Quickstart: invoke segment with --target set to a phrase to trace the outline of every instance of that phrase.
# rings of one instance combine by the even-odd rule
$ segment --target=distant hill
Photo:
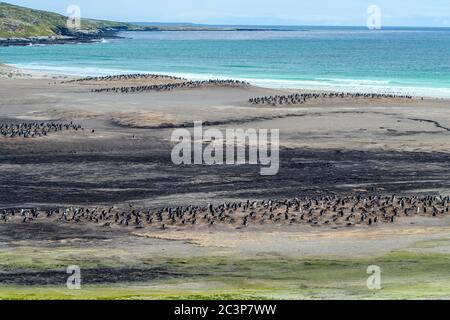
[[[34,37],[69,36],[79,37],[85,35],[93,36],[123,30],[135,29],[131,24],[109,21],[89,19],[81,19],[81,29],[75,31],[67,28],[67,17],[56,13],[32,9],[9,4],[4,2],[0,2],[0,37],[4,38],[19,37],[27,38]]]
[[[102,38],[108,38],[117,37],[117,32],[122,31],[234,31],[273,30],[268,29],[248,27],[210,26],[187,23],[128,23],[91,19],[81,19],[81,25],[80,29],[69,29],[67,26],[67,17],[63,15],[51,12],[27,8],[2,2],[0,2],[0,46],[40,44],[59,44],[85,42],[95,41]]]

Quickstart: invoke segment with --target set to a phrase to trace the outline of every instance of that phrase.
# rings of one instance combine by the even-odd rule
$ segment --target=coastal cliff
[[[81,27],[78,29],[69,29],[67,26],[67,17],[59,14],[45,11],[32,9],[0,2],[0,45],[24,45],[32,43],[62,43],[74,41],[80,42],[115,36],[116,32],[134,28],[131,24],[109,21],[89,19],[81,19]]]
[[[28,8],[10,4],[4,2],[0,2],[0,46],[24,46],[34,44],[60,44],[86,42],[98,41],[104,38],[118,38],[117,33],[121,31],[275,31],[283,31],[279,28],[272,29],[260,28],[219,27],[203,25],[187,24],[182,24],[178,25],[174,24],[169,25],[165,24],[160,25],[156,24],[130,23],[91,19],[81,19],[80,24],[82,25],[77,29],[69,29],[67,26],[67,17],[56,13]]]

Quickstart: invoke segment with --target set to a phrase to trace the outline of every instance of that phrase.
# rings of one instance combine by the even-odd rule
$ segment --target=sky
[[[367,9],[370,5],[378,5],[381,10],[381,18],[382,26],[411,26],[450,27],[450,0],[281,0],[115,0],[6,0],[6,2],[23,6],[66,14],[66,10],[69,5],[79,5],[82,17],[114,20],[126,22],[188,22],[202,24],[276,25],[311,25],[364,26],[368,18]]]

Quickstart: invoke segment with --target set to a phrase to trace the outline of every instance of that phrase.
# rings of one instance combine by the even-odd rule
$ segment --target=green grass
[[[359,259],[298,259],[269,255],[247,258],[226,256],[185,259],[147,259],[147,265],[163,265],[172,271],[182,274],[182,277],[171,277],[136,283],[122,283],[111,285],[83,285],[81,290],[72,291],[65,288],[64,283],[60,286],[0,286],[0,299],[329,299],[441,299],[450,298],[450,255],[437,253],[418,253],[403,251],[397,251],[379,257]],[[369,265],[379,265],[382,271],[382,289],[378,291],[369,291],[366,286],[367,275],[366,270]],[[38,267],[58,267],[65,262],[48,261]],[[29,265],[29,261],[16,259],[9,266]],[[5,256],[1,256],[0,261],[4,262]]]
[[[9,4],[4,2],[0,2],[0,37],[29,37],[44,36],[67,35],[66,27],[67,17],[55,13],[44,11],[31,9]],[[81,19],[81,28],[88,30],[95,30],[107,28],[116,28],[120,27],[125,28],[132,27],[130,24],[108,21],[89,19]]]
[[[21,37],[30,37],[49,36],[64,35],[75,36],[80,34],[76,31],[69,31],[66,26],[67,16],[40,10],[36,10],[0,2],[0,38]],[[105,31],[109,31],[108,29],[120,30],[139,31],[145,30],[150,31],[188,31],[211,30],[235,30],[235,28],[223,28],[196,26],[140,26],[127,23],[92,19],[81,19],[81,29],[86,30],[96,31],[100,30]]]

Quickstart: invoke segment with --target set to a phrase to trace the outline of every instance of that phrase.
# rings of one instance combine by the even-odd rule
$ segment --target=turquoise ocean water
[[[180,75],[195,79],[218,78],[245,79],[254,84],[269,87],[328,89],[348,91],[401,92],[427,96],[450,97],[450,29],[417,29],[395,28],[373,31],[361,28],[314,27],[295,27],[276,31],[268,31],[130,32],[121,33],[124,39],[110,40],[92,44],[16,47],[0,47],[0,61],[15,66],[49,71],[53,73],[77,75],[99,75],[128,72],[147,72]]]

